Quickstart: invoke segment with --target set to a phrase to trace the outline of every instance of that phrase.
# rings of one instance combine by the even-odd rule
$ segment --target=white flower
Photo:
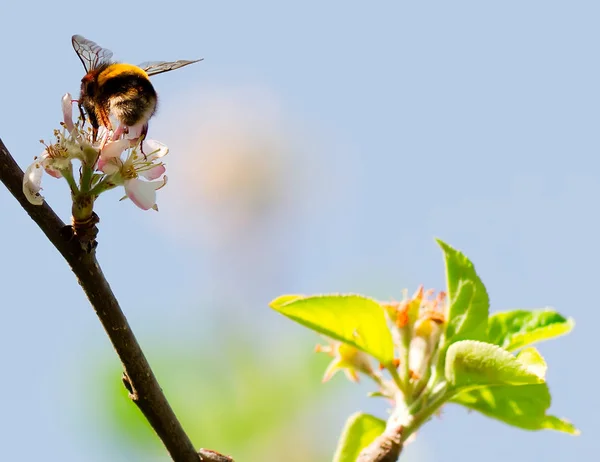
[[[61,104],[63,116],[63,130],[54,130],[55,142],[49,145],[45,145],[46,149],[26,170],[23,180],[23,193],[32,204],[41,205],[45,198],[40,194],[42,177],[44,172],[55,178],[64,177],[69,184],[74,200],[80,200],[82,195],[89,195],[93,201],[103,192],[118,186],[124,186],[126,197],[130,198],[135,205],[145,210],[151,209],[158,210],[156,203],[156,191],[167,183],[166,169],[161,159],[169,152],[167,146],[155,140],[145,140],[141,142],[123,137],[122,127],[114,132],[103,127],[99,127],[97,140],[93,140],[92,129],[81,120],[73,123],[73,100],[68,92],[62,97]],[[82,164],[79,168],[80,178],[74,178],[73,160],[76,159]],[[128,127],[135,129],[140,127]]]
[[[124,178],[124,186],[127,197],[131,199],[134,204],[144,210],[152,209],[158,210],[156,203],[156,191],[166,185],[167,179],[164,175],[166,171],[164,164],[159,160],[168,153],[168,149],[166,145],[154,140],[142,141],[143,151],[149,153],[145,156],[141,155],[134,148],[123,165],[122,170]],[[148,181],[142,180],[138,178],[141,177]]]
[[[97,168],[109,176],[108,182],[115,185],[123,185],[127,196],[135,205],[144,210],[152,209],[158,210],[156,203],[156,191],[164,186],[168,180],[165,174],[166,168],[160,159],[168,153],[168,147],[156,140],[144,140],[142,144],[130,149],[125,160],[121,158],[122,153],[128,150],[130,141],[126,139],[108,142],[100,154]],[[141,154],[139,147],[142,146],[147,155]]]

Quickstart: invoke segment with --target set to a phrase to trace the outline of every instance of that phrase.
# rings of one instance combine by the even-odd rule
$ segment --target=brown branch
[[[403,429],[403,425],[396,425],[386,429],[383,434],[376,438],[368,447],[363,450],[357,459],[357,462],[396,462],[398,459],[402,450],[402,445],[401,438]]]
[[[124,380],[130,393],[130,397],[141,411],[164,444],[175,462],[222,461],[229,459],[213,451],[202,450],[197,452],[174,413],[161,389],[147,360],[128,323],[96,259],[94,251],[88,252],[75,240],[67,240],[63,231],[65,225],[46,202],[40,206],[29,203],[22,191],[23,173],[0,139],[0,179],[24,209],[40,228],[69,264],[78,281],[96,312],[124,367]]]

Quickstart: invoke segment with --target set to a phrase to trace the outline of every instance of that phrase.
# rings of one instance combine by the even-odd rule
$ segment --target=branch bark
[[[111,289],[96,259],[94,250],[86,252],[76,239],[70,240],[66,239],[63,230],[65,225],[46,202],[40,206],[29,203],[22,191],[23,173],[0,138],[0,179],[28,214],[67,261],[100,320],[120,359],[124,369],[123,380],[129,392],[130,397],[146,418],[166,447],[173,460],[177,462],[219,461],[232,460],[213,451],[206,450],[196,451],[191,441],[183,429],[161,389],[158,382]]]
[[[403,447],[401,440],[403,425],[398,425],[389,427],[366,448],[361,453],[357,459],[357,462],[397,462]]]

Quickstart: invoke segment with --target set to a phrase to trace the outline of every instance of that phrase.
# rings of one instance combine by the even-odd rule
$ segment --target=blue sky
[[[481,460],[481,445],[489,462],[591,458],[600,448],[593,435],[600,429],[592,410],[599,408],[593,343],[600,320],[595,300],[600,256],[598,202],[600,196],[598,22],[600,4],[592,1],[386,2],[185,2],[174,0],[103,4],[21,1],[3,9],[0,32],[1,86],[0,136],[23,168],[40,152],[39,139],[48,139],[60,120],[60,97],[67,91],[77,95],[82,68],[70,44],[71,34],[81,34],[114,51],[116,58],[131,62],[204,58],[204,62],[155,78],[161,108],[149,127],[151,136],[169,145],[169,185],[159,192],[160,213],[143,212],[111,193],[97,202],[101,221],[99,259],[133,326],[142,340],[177,342],[199,334],[211,336],[211,325],[224,317],[250,324],[257,334],[273,341],[301,330],[268,310],[268,301],[282,293],[361,292],[384,299],[399,298],[405,286],[411,291],[419,284],[443,289],[442,257],[432,238],[439,237],[464,251],[473,260],[490,294],[493,310],[553,306],[578,322],[572,335],[540,346],[548,362],[554,414],[570,418],[584,432],[578,439],[549,432],[525,433],[460,409],[448,408],[442,419],[428,423],[406,455],[415,460]],[[77,410],[88,397],[75,378],[90,371],[86,359],[113,352],[66,264],[7,192],[0,187],[2,254],[0,282],[4,332],[0,339],[5,378],[0,381],[4,415],[2,454],[8,460],[35,460],[42,450],[49,461],[118,460],[93,436],[96,425]],[[70,217],[66,184],[46,179],[45,198],[66,221]],[[318,429],[334,438],[346,415],[365,405],[365,399],[355,390],[355,402],[336,409],[333,428]],[[310,354],[312,344],[298,343],[296,348]]]

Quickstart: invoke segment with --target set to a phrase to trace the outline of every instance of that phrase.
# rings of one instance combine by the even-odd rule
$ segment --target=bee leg
[[[83,105],[79,100],[78,105],[78,106],[82,122],[82,128],[85,124],[86,120],[85,114],[83,109]]]
[[[109,115],[109,112],[101,108],[97,108],[97,118],[95,126],[98,128],[100,125],[105,127],[107,131],[106,137],[103,137],[103,141],[102,148],[108,139],[109,132],[113,130]]]
[[[89,112],[87,115],[90,123],[92,127],[92,141],[95,142],[97,138],[98,132],[99,127],[100,125],[94,112]]]
[[[148,123],[145,123],[142,128],[140,135],[138,139],[140,140],[140,150],[143,155],[145,160],[147,160],[147,157],[143,150],[143,142],[146,138],[148,131]]]

